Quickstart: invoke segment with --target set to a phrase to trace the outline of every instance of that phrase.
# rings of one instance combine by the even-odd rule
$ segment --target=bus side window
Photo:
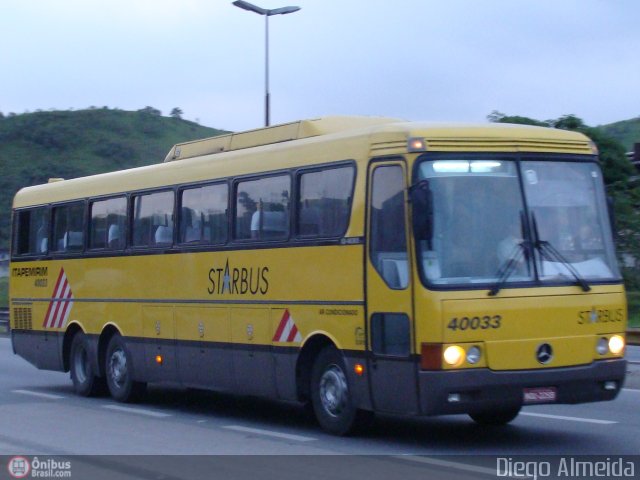
[[[133,246],[137,247],[161,245],[170,245],[173,241],[173,226],[174,196],[173,191],[159,192],[135,196],[134,201],[133,232]]]
[[[48,253],[48,240],[49,210],[46,208],[37,208],[16,212],[16,222],[13,249],[14,255],[36,255]]]
[[[53,229],[54,235],[52,247],[58,252],[77,252],[82,251],[84,243],[84,203],[75,203],[73,204],[60,206],[53,209]]]
[[[235,239],[243,240],[247,239],[258,240],[287,239],[289,232],[289,214],[290,180],[289,175],[281,175],[239,182],[236,188],[236,215],[234,229],[234,235]]]
[[[120,197],[92,202],[90,206],[90,226],[89,249],[120,249],[124,248],[125,242],[124,230],[126,222],[126,208],[127,202],[125,197]]]
[[[179,237],[179,242],[187,244],[192,243],[219,244],[227,242],[227,235],[228,187],[226,183],[222,183],[186,189],[182,192]]]
[[[343,235],[348,225],[350,208],[350,201],[352,197],[354,172],[354,167],[346,166],[302,173],[299,177],[299,194],[296,223],[298,235],[306,237],[326,237]]]
[[[405,227],[404,186],[403,171],[401,166],[379,166],[373,171],[372,184],[370,246],[371,261],[380,275],[390,288],[397,289],[403,289],[407,287],[409,282],[409,274]]]

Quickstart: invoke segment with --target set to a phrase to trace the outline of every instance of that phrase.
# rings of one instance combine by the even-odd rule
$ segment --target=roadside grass
[[[640,291],[628,291],[627,294],[628,307],[629,317],[629,321],[628,326],[634,328],[640,328]]]

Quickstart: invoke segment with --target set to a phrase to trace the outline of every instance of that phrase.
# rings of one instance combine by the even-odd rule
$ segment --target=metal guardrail
[[[629,328],[626,333],[626,343],[629,345],[640,345],[640,328]]]
[[[0,334],[8,333],[9,329],[9,308],[0,308]]]

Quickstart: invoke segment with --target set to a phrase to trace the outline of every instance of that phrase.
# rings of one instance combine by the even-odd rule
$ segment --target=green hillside
[[[636,117],[636,118],[600,126],[598,128],[624,145],[626,151],[632,151],[634,143],[640,143],[640,117]]]
[[[180,142],[227,133],[178,118],[162,117],[159,111],[150,107],[134,112],[104,108],[76,111],[62,111],[40,112],[6,116],[0,116],[0,243],[0,249],[8,248],[10,213],[12,198],[16,191],[25,186],[45,183],[51,177],[71,178],[138,166],[162,162],[172,145]]]

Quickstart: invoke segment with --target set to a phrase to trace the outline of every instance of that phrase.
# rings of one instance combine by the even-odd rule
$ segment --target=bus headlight
[[[625,347],[625,342],[623,337],[619,335],[614,335],[609,338],[608,344],[610,352],[616,355],[621,354]]]
[[[480,360],[481,356],[481,351],[479,347],[477,346],[473,346],[467,351],[466,358],[467,362],[472,365],[477,363]]]
[[[444,360],[448,365],[453,366],[457,366],[461,365],[465,357],[465,352],[463,348],[457,345],[453,345],[448,347],[444,350],[443,355]]]
[[[609,344],[608,339],[603,337],[599,339],[597,345],[596,350],[598,354],[603,355],[607,354],[609,351]]]

